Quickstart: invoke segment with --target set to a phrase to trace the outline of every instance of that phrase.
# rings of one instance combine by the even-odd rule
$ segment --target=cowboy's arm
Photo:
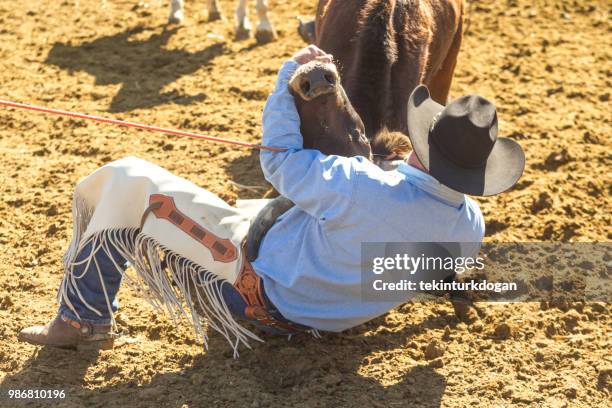
[[[298,66],[296,62],[288,61],[281,69],[275,90],[268,99],[263,115],[263,145],[286,148],[286,152],[276,152],[262,151],[260,156],[261,164],[265,178],[284,196],[290,199],[299,207],[313,216],[320,219],[332,217],[347,209],[350,205],[352,192],[354,188],[353,167],[350,159],[337,156],[327,156],[316,150],[303,149],[303,140],[300,130],[300,120],[293,97],[289,91],[288,82]]]

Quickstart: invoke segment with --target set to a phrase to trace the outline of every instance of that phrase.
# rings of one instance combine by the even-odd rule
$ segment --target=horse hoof
[[[208,21],[211,22],[215,21],[223,19],[222,18],[221,13],[218,11],[210,11],[208,14]]]
[[[244,40],[250,38],[251,34],[251,29],[250,27],[242,26],[238,26],[236,30],[235,39],[239,41]]]
[[[168,23],[169,24],[175,24],[179,25],[183,23],[184,21],[184,15],[182,11],[177,11],[169,16]]]
[[[262,44],[268,43],[274,41],[276,38],[276,33],[272,30],[258,30],[255,35],[255,37],[257,41],[257,43]]]

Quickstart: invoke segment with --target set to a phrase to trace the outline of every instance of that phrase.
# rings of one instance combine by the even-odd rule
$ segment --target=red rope
[[[91,115],[31,105],[8,101],[0,99],[0,106],[4,106],[40,112],[57,115],[95,121],[103,123],[132,128],[180,136],[188,137],[229,144],[255,149],[265,150],[275,152],[282,152],[287,150],[282,148],[273,147],[233,140],[203,135],[195,133],[148,125]]]

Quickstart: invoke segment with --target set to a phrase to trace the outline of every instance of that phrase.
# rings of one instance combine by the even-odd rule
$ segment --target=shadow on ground
[[[192,74],[224,52],[224,43],[212,44],[201,51],[191,52],[180,49],[169,49],[165,48],[169,40],[178,28],[168,29],[164,27],[160,34],[156,33],[144,40],[132,38],[144,31],[144,27],[135,27],[114,35],[101,37],[90,42],[85,42],[78,45],[55,43],[48,54],[45,63],[71,71],[84,71],[95,77],[95,85],[121,84],[120,90],[113,98],[108,110],[110,112],[125,112],[140,108],[148,108],[168,103],[186,105],[207,99],[205,94],[183,95],[176,91],[162,92],[163,88],[185,75]]]
[[[398,352],[404,354],[411,336],[438,324],[435,318],[393,332],[382,330],[374,336],[368,335],[386,323],[384,317],[341,334],[325,334],[322,339],[315,339],[307,335],[298,335],[289,340],[283,337],[271,336],[264,337],[265,343],[254,344],[253,350],[241,349],[241,356],[234,361],[230,348],[222,337],[213,333],[210,340],[210,351],[184,361],[185,368],[181,372],[154,374],[150,382],[140,386],[129,373],[122,372],[122,367],[93,367],[102,365],[107,358],[102,355],[44,348],[35,353],[20,372],[6,376],[0,388],[46,388],[65,389],[68,396],[61,406],[105,406],[105,402],[114,401],[124,406],[144,407],[157,406],[163,407],[236,406],[272,407],[283,406],[301,407],[366,406],[439,407],[446,388],[446,378],[429,366],[407,359],[405,371],[391,381],[392,385],[384,386],[378,380],[365,375],[360,370],[374,359],[386,358],[383,354]],[[111,382],[114,375],[118,380],[114,385],[93,389],[95,382],[83,380],[89,368],[104,372],[104,381]],[[39,406],[49,406],[47,401]]]

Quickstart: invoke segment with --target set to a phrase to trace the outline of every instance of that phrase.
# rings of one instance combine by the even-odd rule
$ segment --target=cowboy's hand
[[[316,46],[314,45],[310,45],[307,47],[302,49],[295,54],[291,59],[301,65],[308,63],[312,61],[318,61],[326,63],[331,63],[333,59],[332,55],[325,52]]]

